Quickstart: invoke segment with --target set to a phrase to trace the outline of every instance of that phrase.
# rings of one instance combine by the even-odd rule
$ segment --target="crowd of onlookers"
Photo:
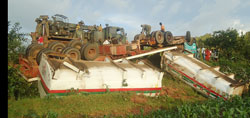
[[[197,48],[196,58],[198,59],[202,59],[208,61],[212,60],[213,61],[218,61],[219,53],[218,49],[210,49],[206,48],[202,47],[204,48]]]

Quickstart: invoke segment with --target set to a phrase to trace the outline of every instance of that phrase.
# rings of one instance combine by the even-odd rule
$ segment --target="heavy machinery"
[[[174,46],[172,45],[178,46],[183,49],[183,46],[185,42],[189,45],[193,45],[194,42],[195,44],[195,39],[191,37],[190,31],[188,31],[186,32],[186,36],[173,36],[173,34],[169,31],[160,31],[162,30],[152,31],[149,36],[144,33],[144,29],[142,29],[141,33],[134,36],[134,41],[132,41],[136,43],[141,46],[140,47],[141,49],[145,49],[142,47],[147,46],[149,46],[155,48],[161,47]]]
[[[27,47],[25,55],[20,55],[19,62],[21,65],[21,70],[24,74],[24,75],[29,77],[33,77],[37,75],[38,69],[38,65],[39,65],[42,53],[49,53],[56,52],[59,54],[65,54],[75,59],[94,60],[99,56],[99,48],[106,40],[110,44],[125,44],[127,39],[123,28],[111,26],[109,27],[107,23],[105,29],[100,26],[92,25],[94,26],[85,25],[83,21],[80,21],[78,24],[68,23],[68,18],[63,15],[57,14],[53,16],[51,21],[47,15],[42,15],[35,20],[37,24],[35,32],[31,32],[32,41],[30,45]]]
[[[31,35],[34,43],[39,37],[43,37],[43,46],[44,48],[48,48],[57,52],[63,53],[66,54],[71,54],[71,52],[74,52],[72,56],[75,56],[75,58],[80,59],[92,60],[95,58],[91,58],[85,53],[90,53],[96,57],[98,54],[98,45],[102,45],[105,40],[109,41],[113,44],[117,44],[119,43],[126,42],[126,35],[123,28],[115,27],[106,25],[106,27],[102,29],[102,28],[103,27],[94,25],[95,26],[90,26],[86,25],[81,21],[77,24],[68,23],[67,17],[62,15],[57,14],[53,16],[52,15],[53,20],[48,20],[48,16],[41,16],[36,20],[38,24],[36,30],[35,35]],[[78,52],[74,49],[71,48],[76,48],[81,52]],[[120,33],[118,35],[118,32],[122,32]],[[28,52],[26,53],[29,53],[29,49]],[[39,60],[40,56],[38,59]]]

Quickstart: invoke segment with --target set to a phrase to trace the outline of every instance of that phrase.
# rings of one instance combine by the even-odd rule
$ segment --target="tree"
[[[226,31],[222,30],[218,31],[214,31],[212,37],[206,39],[204,43],[205,43],[205,45],[211,48],[212,47],[219,49],[220,49],[221,53],[219,54],[221,54],[227,58],[231,58],[232,56],[232,54],[237,45],[237,41],[238,33],[236,29],[229,29],[231,28],[227,29]]]
[[[204,35],[199,37],[196,37],[196,42],[197,46],[201,48],[202,47],[204,47],[204,41],[207,39],[212,37],[212,35],[208,33]]]
[[[239,42],[244,45],[242,47],[241,50],[242,48],[241,54],[245,56],[245,58],[249,60],[250,62],[250,31],[248,32],[244,35],[243,41]]]
[[[21,27],[19,23],[15,23],[10,29],[10,21],[8,21],[8,98],[10,98],[13,96],[14,96],[16,100],[21,97],[25,97],[36,96],[38,91],[36,85],[38,84],[34,83],[29,83],[24,80],[18,73],[19,72],[18,65],[17,67],[15,66],[14,68],[14,65],[18,64],[18,57],[20,53],[24,53],[25,49],[25,46],[21,45],[26,41],[25,36],[28,34],[20,33],[19,34],[19,29],[20,31]]]
[[[214,31],[211,37],[206,38],[203,42],[206,48],[215,48],[219,49],[219,58],[220,58],[218,62],[213,62],[215,63],[221,67],[219,71],[230,73],[234,73],[235,75],[235,79],[239,79],[248,80],[250,76],[250,32],[248,32],[244,35],[239,36],[239,35],[236,29],[232,29],[230,28],[226,30],[224,30]]]
[[[28,39],[25,39],[25,36],[28,34],[20,33],[19,32],[21,28],[20,23],[15,23],[10,29],[10,21],[8,21],[8,61],[9,65],[17,64],[18,62],[18,56],[20,53],[24,53],[25,47],[25,46],[21,45]]]

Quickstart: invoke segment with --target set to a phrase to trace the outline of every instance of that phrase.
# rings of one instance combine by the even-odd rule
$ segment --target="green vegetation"
[[[16,101],[17,100],[20,98],[29,97],[33,97],[38,96],[37,83],[38,82],[29,83],[24,80],[18,73],[19,69],[18,62],[18,57],[20,53],[24,53],[25,47],[23,44],[26,40],[24,37],[28,34],[20,33],[19,32],[19,31],[21,28],[19,23],[16,23],[10,28],[11,25],[9,21],[8,23],[8,98],[15,97]]]
[[[194,103],[198,101],[203,101],[207,99],[200,95],[195,91],[187,85],[180,81],[174,79],[166,73],[163,80],[163,88],[161,92],[159,97],[148,97],[141,95],[137,95],[133,92],[110,92],[103,94],[81,95],[77,95],[73,94],[66,97],[61,97],[57,98],[53,96],[49,96],[43,99],[38,98],[40,97],[30,98],[23,98],[17,101],[12,98],[8,100],[8,115],[11,117],[29,117],[33,116],[42,117],[48,115],[54,115],[60,117],[84,117],[90,116],[88,117],[104,116],[104,115],[113,117],[135,115],[139,115],[143,110],[144,116],[152,111],[159,109],[171,109],[186,103]]]
[[[37,82],[29,83],[16,72],[20,70],[18,70],[15,68],[11,66],[8,66],[8,98],[10,99],[11,97],[15,97],[15,100],[17,100],[21,98],[31,97],[35,97],[39,95],[37,86]]]
[[[177,107],[170,110],[162,110],[164,109],[154,111],[146,116],[143,117],[148,118],[156,117],[173,118],[196,118],[200,117],[217,118],[222,118],[220,117],[227,118],[246,118],[250,117],[250,97],[240,98],[242,97],[237,96],[227,101],[226,101],[222,99],[210,99],[205,102],[201,103],[200,102],[196,103],[187,103],[183,105]],[[132,117],[139,117],[142,115],[136,115]]]
[[[85,94],[77,95],[73,94],[66,97],[61,97],[57,98],[54,96],[49,96],[43,99],[38,98],[37,82],[30,83],[26,82],[18,73],[18,55],[24,52],[25,47],[21,44],[25,41],[24,34],[18,32],[21,28],[17,22],[9,29],[10,23],[8,21],[8,116],[12,118],[20,117],[31,118],[49,118],[88,117],[149,117],[147,118],[156,117],[225,117],[250,117],[250,94],[246,94],[243,98],[239,97],[232,98],[231,100],[226,101],[219,99],[208,99],[202,96],[186,84],[180,81],[175,79],[167,73],[165,73],[162,83],[163,84],[161,92],[158,97],[148,97],[140,95],[137,95],[133,92],[116,92],[112,93],[108,92],[104,94],[95,94],[91,95]],[[220,54],[219,61],[215,62],[211,61],[204,61],[209,65],[214,66],[216,65],[221,67],[221,71],[228,73],[236,73],[236,79],[248,80],[250,77],[250,32],[246,33],[245,35],[239,36],[236,30],[232,29],[229,29],[225,31],[217,31],[212,34],[207,34],[197,39],[198,46],[204,46],[210,48],[214,47],[220,49]],[[160,55],[152,55],[147,57],[156,67],[159,67],[160,59]]]
[[[9,20],[8,23],[8,61],[9,65],[12,64],[17,64],[18,62],[18,57],[20,53],[24,53],[25,49],[25,46],[21,45],[26,41],[25,36],[28,34],[20,33],[19,34],[19,29],[20,31],[21,27],[19,23],[15,23],[10,29],[11,24]]]
[[[206,63],[211,65],[214,66],[221,66],[220,71],[224,72],[225,73],[234,73],[235,75],[235,79],[239,80],[241,79],[246,81],[249,80],[250,76],[250,32],[248,32],[244,35],[239,36],[239,35],[236,29],[227,29],[226,31],[222,30],[218,31],[214,31],[213,34],[207,34],[203,36],[197,38],[198,45],[199,47],[203,47],[211,49],[211,48],[215,48],[219,50],[219,61],[215,62],[216,61],[211,61],[209,62],[205,61]]]

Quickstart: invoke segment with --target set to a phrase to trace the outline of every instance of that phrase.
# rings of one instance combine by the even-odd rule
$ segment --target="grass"
[[[140,95],[136,95],[136,93],[132,92],[120,92],[100,94],[86,95],[71,95],[64,97],[56,98],[52,96],[41,99],[39,97],[33,98],[26,98],[16,101],[13,99],[8,99],[8,113],[9,117],[28,117],[32,116],[57,118],[56,117],[62,118],[75,117],[99,117],[108,116],[115,117],[120,116],[125,117],[134,116],[142,114],[149,114],[153,111],[162,110],[170,110],[177,107],[187,103],[194,103],[206,100],[203,96],[199,94],[189,86],[177,79],[175,79],[169,74],[165,72],[162,82],[162,89],[158,97],[148,97]],[[156,67],[160,68],[159,64],[160,60],[160,54],[156,55],[152,55],[147,57]]]
[[[132,94],[130,93],[108,93],[108,94],[84,95],[72,95],[65,97],[56,98],[54,97],[50,97],[42,99],[38,98],[28,98],[17,101],[11,100],[8,101],[8,113],[10,117],[19,117],[25,114],[27,114],[30,109],[31,109],[37,112],[37,114],[41,116],[41,115],[45,114],[50,111],[55,111],[53,112],[59,113],[59,116],[78,115],[78,116],[85,115],[99,115],[99,113],[103,113],[100,115],[104,115],[107,113],[111,113],[114,111],[123,111],[127,109],[131,109],[129,108],[134,106],[131,104],[129,99]]]
[[[64,118],[68,117],[101,116],[107,115],[112,116],[127,116],[131,114],[140,114],[142,110],[146,114],[152,111],[159,109],[170,109],[177,106],[181,105],[185,103],[189,103],[206,100],[207,99],[203,97],[187,85],[182,82],[178,80],[173,79],[169,74],[165,74],[162,82],[163,88],[159,97],[150,97],[135,95],[135,92],[120,92],[100,94],[88,95],[69,95],[71,96],[57,98],[53,97],[48,97],[43,99],[37,98],[26,98],[16,101],[13,99],[8,99],[8,113],[9,117],[22,117],[26,115],[35,114],[39,116],[45,116],[49,114]],[[174,89],[174,93],[168,91],[173,91]]]

